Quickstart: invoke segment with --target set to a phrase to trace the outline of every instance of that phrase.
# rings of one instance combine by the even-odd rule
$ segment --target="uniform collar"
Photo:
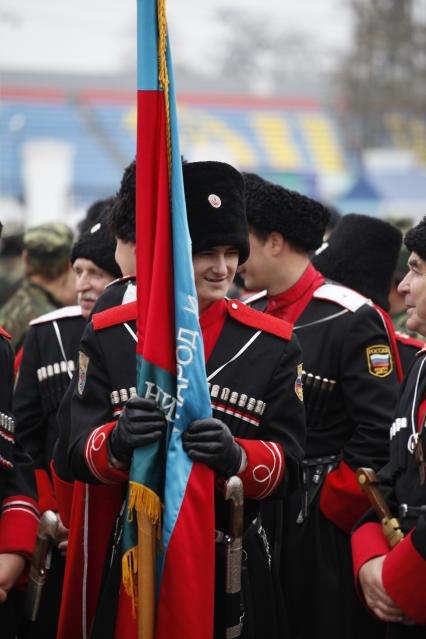
[[[221,299],[211,304],[205,309],[201,313],[199,317],[200,325],[202,331],[213,324],[221,320],[223,321],[226,316],[227,312],[227,305],[225,299]]]
[[[50,303],[57,308],[60,308],[65,305],[52,293],[41,285],[30,280],[26,280],[28,281],[24,283],[24,287],[26,287],[29,289],[35,289],[41,291]]]
[[[283,307],[289,306],[300,300],[308,293],[312,293],[323,284],[325,280],[321,273],[315,269],[313,265],[309,264],[303,274],[293,286],[279,294],[268,298],[268,306],[267,310],[273,311]]]

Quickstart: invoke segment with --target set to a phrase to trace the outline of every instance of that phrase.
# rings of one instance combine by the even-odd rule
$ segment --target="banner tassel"
[[[159,540],[161,537],[161,529],[162,513],[163,507],[160,499],[156,493],[144,485],[133,482],[129,482],[129,488],[128,511],[127,517],[128,521],[133,521],[134,512],[136,512],[138,521],[138,529],[140,526],[140,515],[144,515],[146,519],[152,527],[153,537]],[[139,546],[134,546],[124,553],[122,559],[122,579],[124,588],[127,594],[132,600],[132,612],[135,617],[138,599],[138,580],[137,580],[139,556],[138,555]]]

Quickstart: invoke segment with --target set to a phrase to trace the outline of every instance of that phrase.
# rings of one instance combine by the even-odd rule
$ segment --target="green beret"
[[[45,265],[62,264],[69,258],[71,248],[73,241],[73,231],[66,225],[59,222],[52,222],[43,224],[29,229],[25,232],[23,243],[28,256],[28,261],[32,266]]]

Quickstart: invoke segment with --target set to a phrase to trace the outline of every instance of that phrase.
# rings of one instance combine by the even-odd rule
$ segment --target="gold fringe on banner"
[[[164,93],[166,121],[166,135],[169,177],[169,182],[172,174],[171,134],[170,123],[169,83],[166,52],[167,50],[167,25],[165,4],[166,6],[166,0],[158,0],[157,4],[158,34],[158,62],[159,84]]]
[[[134,511],[137,515],[138,531],[138,546],[135,546],[126,552],[122,558],[122,578],[124,587],[127,594],[132,600],[132,606],[133,614],[135,615],[138,602],[138,594],[143,595],[138,587],[138,583],[141,575],[137,576],[141,571],[145,572],[145,565],[140,562],[143,562],[144,553],[140,541],[142,534],[146,537],[148,528],[153,541],[149,546],[149,554],[155,549],[155,544],[161,537],[162,507],[161,501],[158,495],[153,491],[144,485],[129,481],[128,521],[133,521]],[[147,562],[146,567],[150,572],[152,568],[152,560],[146,556]],[[147,576],[143,579],[146,583]]]

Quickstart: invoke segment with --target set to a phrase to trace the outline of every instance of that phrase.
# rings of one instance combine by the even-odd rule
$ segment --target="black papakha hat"
[[[70,261],[74,263],[77,258],[84,258],[92,261],[100,268],[112,275],[115,278],[123,277],[121,271],[115,260],[116,239],[111,236],[107,220],[107,216],[108,208],[104,213],[92,227],[82,234],[72,248]]]
[[[398,260],[403,235],[397,227],[380,219],[365,215],[352,213],[343,216],[328,241],[328,245],[317,255],[312,258],[312,264],[326,277],[355,290],[371,300],[385,310],[389,308],[388,297]]]
[[[287,189],[277,184],[272,183],[253,173],[243,173],[246,189],[246,212],[249,225],[266,232],[278,232],[291,244],[308,252],[315,250],[322,244],[323,238],[330,215],[329,211],[320,203],[299,193]]]
[[[404,238],[404,243],[411,253],[411,251],[417,253],[421,259],[426,260],[426,215],[419,223],[408,231]]]
[[[239,265],[248,259],[249,251],[248,226],[245,212],[244,183],[242,176],[235,168],[226,163],[211,161],[202,162],[184,163],[182,167],[189,229],[192,242],[192,252],[196,253],[220,245],[230,245],[239,249]]]

